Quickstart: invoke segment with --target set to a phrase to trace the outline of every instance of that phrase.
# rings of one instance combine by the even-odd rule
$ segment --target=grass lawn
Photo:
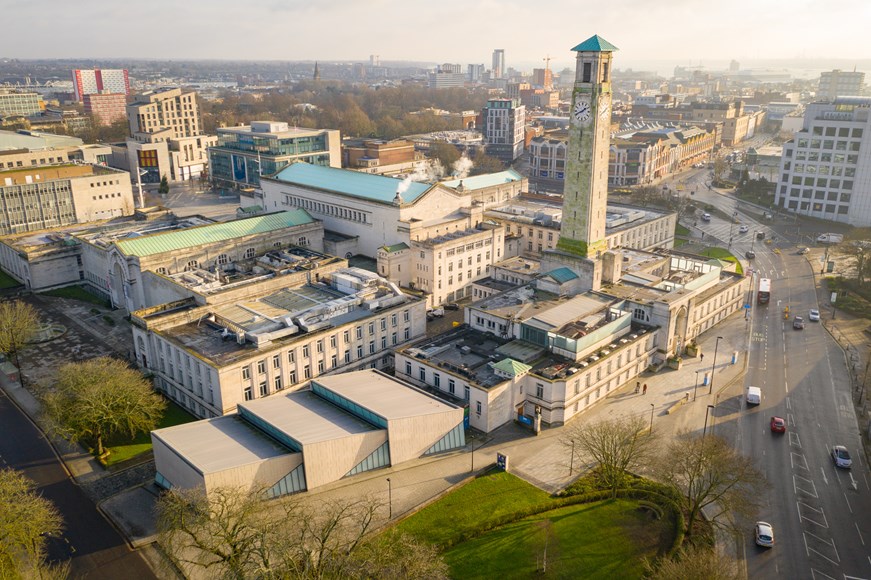
[[[444,557],[451,570],[451,577],[469,579],[553,577],[558,578],[610,579],[641,578],[644,568],[643,559],[654,557],[668,548],[672,532],[667,521],[657,521],[637,509],[637,502],[618,499],[566,507],[538,514],[512,523],[457,545],[445,552]],[[546,552],[546,573],[541,572]]]
[[[132,440],[126,437],[118,437],[107,442],[106,447],[111,451],[106,461],[106,466],[111,466],[130,459],[146,452],[151,451],[152,447],[150,433],[141,433]],[[168,405],[164,415],[157,427],[162,428],[194,421],[196,418],[174,403],[168,400]]]
[[[743,267],[736,257],[727,249],[716,247],[710,247],[701,252],[701,255],[712,258],[719,259],[724,261],[736,263],[736,272],[739,274],[743,274]]]
[[[111,306],[107,301],[100,297],[87,291],[83,288],[79,286],[69,286],[67,287],[51,290],[39,293],[44,295],[58,297],[73,299],[101,306],[106,307]]]
[[[546,504],[552,501],[547,493],[510,474],[502,472],[496,472],[479,477],[454,491],[398,524],[396,529],[437,545],[446,545],[462,534],[474,530],[484,523],[526,508]]]
[[[680,238],[675,238],[674,243],[674,247],[677,248],[684,245],[688,243],[688,240]]]
[[[691,232],[690,232],[689,228],[686,227],[678,223],[677,222],[675,229],[675,235],[678,236],[689,236]]]
[[[21,285],[20,283],[10,276],[4,272],[0,270],[0,289],[14,288]]]

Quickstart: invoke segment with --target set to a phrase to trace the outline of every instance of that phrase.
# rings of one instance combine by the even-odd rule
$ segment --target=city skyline
[[[684,0],[677,0],[661,13],[653,14],[638,0],[619,0],[606,11],[564,0],[553,0],[547,7],[511,0],[470,5],[452,0],[434,5],[393,0],[375,0],[366,4],[339,0],[329,3],[275,2],[263,5],[196,1],[180,5],[160,0],[145,5],[108,7],[89,0],[49,17],[35,4],[17,3],[4,10],[9,22],[33,23],[8,29],[0,49],[0,58],[29,58],[293,60],[363,60],[373,53],[383,61],[490,63],[493,49],[504,48],[506,66],[525,68],[550,55],[553,69],[572,65],[571,46],[595,32],[621,48],[621,66],[657,61],[691,64],[708,61],[802,59],[871,59],[871,47],[864,40],[862,25],[871,18],[871,5],[855,0],[825,5],[815,0],[803,0],[791,4],[789,12],[773,0],[702,5]],[[433,30],[436,23],[451,31],[452,42],[445,44],[437,34],[422,42],[419,29]],[[467,36],[443,16],[453,11],[460,22],[488,22],[488,27],[470,27]],[[520,35],[518,23],[526,23],[542,22],[541,35],[526,27]],[[324,42],[324,30],[330,31],[333,42]]]

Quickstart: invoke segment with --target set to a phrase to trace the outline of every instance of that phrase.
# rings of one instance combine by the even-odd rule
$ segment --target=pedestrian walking
[[[647,386],[646,382],[643,386],[643,394],[646,395],[647,390]]]
[[[702,352],[700,355],[700,360],[702,363],[704,359],[704,355]]]
[[[639,382],[641,381],[637,382],[635,389],[635,393],[637,394],[639,393],[641,388],[641,383]]]

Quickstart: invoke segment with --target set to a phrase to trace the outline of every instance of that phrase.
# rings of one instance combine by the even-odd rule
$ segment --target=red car
[[[770,428],[772,432],[779,433],[784,433],[786,430],[786,423],[784,419],[776,416],[772,416],[770,422]]]

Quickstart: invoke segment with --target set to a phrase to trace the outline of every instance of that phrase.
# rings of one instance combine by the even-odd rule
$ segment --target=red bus
[[[770,301],[771,287],[771,280],[767,278],[761,278],[759,282],[758,290],[757,295],[757,300],[758,304],[766,304]]]

